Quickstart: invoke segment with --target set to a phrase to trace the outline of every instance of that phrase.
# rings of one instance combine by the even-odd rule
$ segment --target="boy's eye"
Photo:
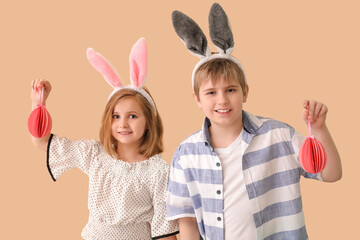
[[[237,90],[235,89],[228,89],[228,92],[235,92]]]
[[[113,115],[113,119],[119,119],[121,117],[118,115]]]
[[[214,95],[216,93],[213,91],[209,91],[211,92],[207,92],[206,95]]]
[[[137,116],[133,114],[128,117],[131,119],[137,118]]]

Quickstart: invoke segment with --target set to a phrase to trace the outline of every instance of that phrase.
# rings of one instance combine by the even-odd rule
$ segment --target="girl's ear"
[[[88,47],[87,52],[87,57],[90,63],[105,79],[113,88],[120,88],[122,85],[118,74],[115,69],[112,66],[101,54],[97,53],[94,49]]]
[[[133,46],[129,57],[130,67],[130,78],[131,84],[135,87],[139,88],[143,86],[145,82],[146,78],[147,70],[147,47],[146,42],[144,38],[140,38]]]
[[[225,12],[221,6],[217,3],[214,3],[211,8],[210,10],[209,17],[209,26],[210,36],[212,41],[220,53],[226,54],[230,54],[233,50],[234,44],[233,36],[229,21],[227,16]]]
[[[207,40],[203,32],[196,22],[189,17],[183,13],[179,11],[173,11],[172,16],[172,20],[173,26],[176,32],[191,53],[201,58],[211,54],[208,48],[207,44]]]

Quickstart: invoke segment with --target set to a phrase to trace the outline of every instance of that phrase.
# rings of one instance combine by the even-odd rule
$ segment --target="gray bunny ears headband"
[[[175,30],[190,52],[201,59],[195,66],[192,75],[192,86],[194,89],[194,76],[199,67],[205,63],[213,59],[220,58],[229,59],[235,63],[243,70],[241,63],[234,57],[231,54],[233,50],[234,44],[233,36],[228,18],[224,10],[218,3],[214,3],[210,9],[209,18],[209,24],[210,36],[219,53],[211,53],[207,43],[207,40],[203,32],[196,22],[180,11],[173,11],[172,16],[172,22]]]
[[[129,57],[130,67],[130,80],[131,84],[124,87],[117,72],[107,60],[100,54],[91,48],[87,48],[87,57],[91,65],[101,74],[114,90],[110,95],[108,101],[114,93],[122,89],[132,89],[140,94],[151,104],[154,109],[155,115],[157,114],[155,104],[151,97],[143,88],[146,79],[147,67],[147,47],[146,42],[144,38],[140,38],[133,46]]]

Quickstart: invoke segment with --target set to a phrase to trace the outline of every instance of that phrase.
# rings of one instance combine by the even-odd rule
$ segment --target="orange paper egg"
[[[49,113],[44,105],[38,105],[38,107],[32,111],[28,119],[28,128],[32,136],[39,138],[45,137],[46,135],[50,133],[52,126],[52,121],[51,117]]]
[[[324,169],[327,162],[327,158],[325,150],[321,143],[313,136],[310,136],[305,139],[300,148],[299,155],[299,159],[300,163],[304,170],[310,173],[318,173],[322,171]]]

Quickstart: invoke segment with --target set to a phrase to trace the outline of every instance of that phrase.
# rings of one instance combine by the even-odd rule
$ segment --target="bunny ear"
[[[233,36],[228,18],[225,12],[221,6],[217,3],[214,3],[211,8],[209,15],[209,24],[210,36],[212,41],[219,51],[226,54],[230,54],[233,50],[234,44]]]
[[[130,80],[132,85],[138,88],[142,87],[144,85],[146,77],[147,69],[147,47],[146,42],[144,38],[140,38],[133,46],[129,57],[130,67]]]
[[[172,16],[172,21],[175,31],[185,44],[189,51],[198,57],[202,58],[210,54],[207,44],[207,40],[203,32],[196,22],[189,17],[183,13],[179,11],[173,11]]]
[[[88,47],[87,52],[87,57],[91,65],[101,74],[102,74],[106,81],[114,88],[120,88],[122,85],[119,77],[116,71],[111,65],[101,54],[97,53],[94,49]]]

